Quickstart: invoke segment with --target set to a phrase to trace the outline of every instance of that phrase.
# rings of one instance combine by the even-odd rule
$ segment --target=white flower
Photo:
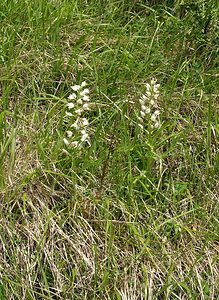
[[[82,99],[79,98],[77,101],[77,104],[82,105],[83,103]]]
[[[88,120],[86,118],[82,118],[82,125],[84,126],[88,126],[89,124]]]
[[[160,111],[159,110],[155,110],[154,115],[159,116],[160,115]]]
[[[145,112],[147,114],[149,114],[151,111],[150,107],[146,107]]]
[[[76,129],[77,130],[80,128],[78,124],[78,120],[77,120],[70,126]]]
[[[150,108],[145,106],[146,105],[143,105],[142,104],[141,109],[147,113],[151,112],[150,111]]]
[[[83,134],[81,140],[83,142],[89,139],[87,138],[89,137],[87,133],[85,134]]]
[[[66,145],[69,145],[69,141],[65,138],[63,140]]]
[[[142,118],[146,117],[145,116],[145,112],[143,111],[140,112]]]
[[[156,101],[159,97],[159,93],[155,93],[153,97],[154,97],[154,98]]]
[[[85,131],[87,130],[81,130],[82,137],[81,138],[82,143],[83,142],[89,139],[89,136],[87,132]]]
[[[146,83],[146,88],[148,92],[151,88],[151,85],[148,83]]]
[[[151,85],[155,85],[156,83],[156,79],[152,78],[151,83]]]
[[[86,101],[90,101],[90,100],[89,96],[85,95],[84,97],[83,95],[83,100]]]
[[[84,111],[82,109],[79,109],[75,110],[75,113],[79,115],[82,115],[80,114]]]
[[[86,81],[84,81],[81,83],[81,87],[85,87],[87,85]]]
[[[157,117],[157,115],[156,114],[152,114],[151,119],[154,123],[155,122]]]
[[[154,87],[154,91],[156,91],[157,92],[160,86],[160,84],[155,84]]]
[[[77,91],[82,87],[79,85],[73,85],[75,86],[71,86],[71,88],[73,91]]]
[[[74,115],[70,112],[66,112],[64,113],[68,116],[72,116]]]
[[[142,130],[144,128],[142,124],[138,123],[138,125]]]
[[[66,131],[67,136],[70,138],[72,137],[73,133],[72,131]]]
[[[89,104],[87,103],[86,102],[83,106],[84,111],[85,110],[89,110]]]
[[[73,93],[69,95],[68,99],[71,100],[75,99],[77,97],[75,93]]]
[[[82,91],[80,93],[81,96],[85,96],[85,95],[89,94],[89,89],[87,88]]]
[[[160,122],[156,122],[153,126],[155,128],[159,128],[160,126]]]
[[[138,120],[142,123],[143,123],[143,119],[140,117],[138,117]]]
[[[155,101],[152,99],[151,98],[150,103],[152,106],[155,104]]]
[[[74,107],[74,103],[71,102],[67,104],[67,106],[70,110],[71,109]]]
[[[77,148],[79,144],[79,142],[77,141],[73,141],[71,144],[71,145],[73,148]]]

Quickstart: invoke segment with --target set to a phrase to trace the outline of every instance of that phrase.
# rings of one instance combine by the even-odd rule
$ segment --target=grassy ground
[[[122,299],[218,299],[218,257],[219,245],[218,230],[219,168],[218,137],[219,129],[217,89],[218,85],[218,31],[216,15],[216,1],[173,1],[119,1],[35,0],[1,0],[0,5],[0,232],[0,299]],[[87,81],[93,108],[85,114],[90,123],[89,130],[91,146],[85,145],[80,149],[67,147],[63,142],[68,124],[65,117],[66,104],[72,85],[78,84]],[[153,77],[160,85],[159,107],[161,127],[153,129],[145,122],[143,131],[138,125],[139,99]]]

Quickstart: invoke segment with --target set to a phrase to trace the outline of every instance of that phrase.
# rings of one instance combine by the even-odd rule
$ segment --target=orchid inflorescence
[[[65,133],[66,135],[63,139],[64,144],[69,148],[78,148],[80,149],[87,144],[87,145],[91,146],[90,137],[88,132],[89,122],[87,118],[86,119],[86,114],[91,108],[89,93],[90,92],[85,81],[84,81],[79,85],[75,85],[71,86],[72,92],[68,97],[68,100],[66,105],[65,118],[68,128]],[[151,79],[150,83],[146,83],[146,92],[141,96],[139,100],[140,104],[140,112],[138,116],[138,126],[143,130],[144,128],[151,129],[155,129],[161,127],[160,118],[160,111],[158,105],[158,99],[160,95],[159,88],[161,84],[157,84],[155,79]],[[66,153],[69,153],[64,149],[62,150]]]
[[[157,101],[159,97],[159,90],[160,84],[157,84],[155,79],[152,79],[150,83],[146,83],[146,93],[142,95],[140,99],[139,98],[140,106],[140,115],[138,118],[139,123],[138,124],[141,129],[145,128],[144,127],[144,121],[146,120],[149,125],[153,128],[159,128],[160,126],[160,121],[159,119],[160,111],[158,107]]]
[[[90,89],[86,88],[87,84],[84,80],[81,85],[77,85],[71,86],[72,92],[68,97],[67,109],[64,116],[68,119],[68,124],[71,124],[69,130],[66,131],[66,136],[63,140],[66,146],[76,148],[81,148],[84,143],[90,144],[90,139],[88,131],[89,122],[87,118],[82,115],[86,112],[90,110],[90,103],[89,90]],[[79,138],[75,138],[79,136]]]

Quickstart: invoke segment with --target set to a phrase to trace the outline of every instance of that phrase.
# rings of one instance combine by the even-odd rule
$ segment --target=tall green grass
[[[218,299],[218,173],[219,167],[218,144],[218,33],[216,1],[162,1],[53,1],[1,0],[0,5],[0,207],[0,299]],[[64,122],[65,100],[70,92],[70,86],[84,81],[88,83],[95,109],[89,112],[92,145],[79,151],[70,148],[70,155],[65,155],[62,150],[66,127]],[[155,77],[161,85],[159,102],[162,124],[160,129],[141,135],[137,123],[140,96],[146,91],[144,85]]]

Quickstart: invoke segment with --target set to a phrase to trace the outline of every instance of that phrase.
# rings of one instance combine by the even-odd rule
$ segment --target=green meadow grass
[[[34,0],[0,0],[0,236],[0,300],[19,299],[115,299],[120,300],[161,299],[219,299],[218,257],[219,245],[218,229],[219,169],[218,136],[219,131],[218,76],[218,35],[217,4],[215,0],[181,1],[124,1]],[[85,80],[88,84],[91,98],[96,107],[89,114],[92,147],[85,146],[82,150],[69,149],[69,156],[62,152],[66,126],[64,120],[65,102],[70,92],[70,86]],[[136,122],[139,111],[139,98],[146,91],[144,85],[155,77],[160,85],[159,105],[161,112],[161,128],[141,134]]]

